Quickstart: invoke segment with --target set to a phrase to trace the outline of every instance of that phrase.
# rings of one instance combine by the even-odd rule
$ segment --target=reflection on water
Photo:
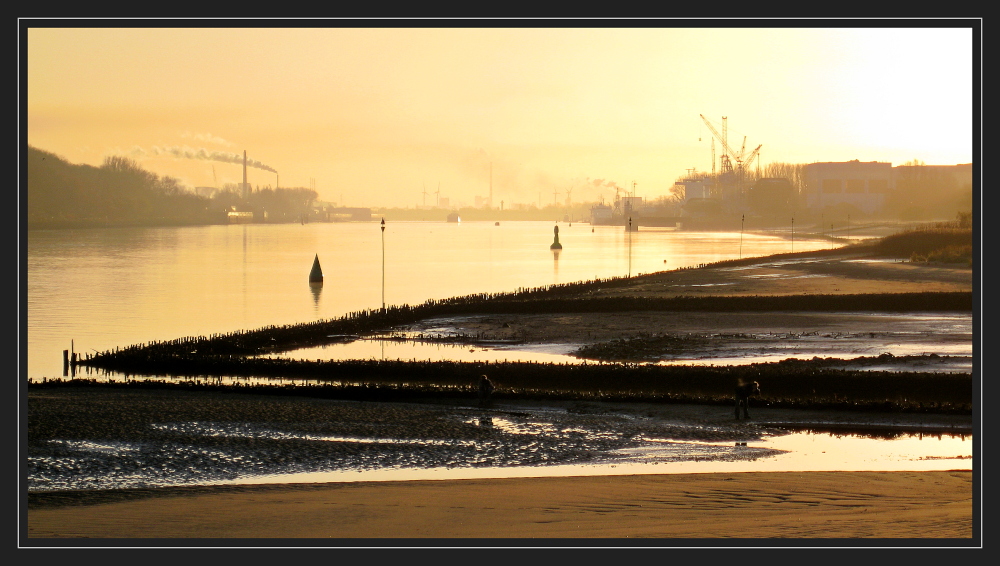
[[[322,282],[310,282],[309,285],[311,293],[312,293],[315,311],[314,311],[318,316],[319,312],[319,303],[321,295],[323,288]]]
[[[971,466],[971,437],[874,439],[799,432],[749,440],[697,441],[615,426],[533,413],[521,416],[481,412],[461,417],[483,440],[338,436],[253,424],[163,422],[158,427],[159,440],[146,442],[98,442],[64,439],[29,448],[28,461],[30,489],[85,489],[234,482],[341,481],[523,475],[545,475],[830,469],[951,469]],[[76,352],[101,351],[134,344],[333,318],[381,305],[382,250],[378,223],[310,224],[30,231],[28,238],[28,377],[36,379],[61,375],[62,351],[74,340]],[[620,227],[568,227],[560,233],[563,253],[551,254],[552,228],[549,222],[469,223],[387,222],[385,234],[385,297],[389,304],[418,304],[427,300],[658,271],[668,262],[673,269],[736,258],[741,241],[743,258],[788,251],[789,242],[780,236],[682,232],[650,229],[625,234]],[[352,340],[346,343],[286,353],[282,357],[313,359],[371,359],[568,362],[577,344],[465,346],[385,340]],[[305,287],[314,255],[323,255],[326,288]],[[789,356],[787,352],[734,350],[733,357],[744,363]],[[827,241],[795,240],[796,251],[834,247]],[[726,356],[682,362],[725,364]],[[970,322],[952,321],[960,335]],[[218,377],[223,384],[251,380]],[[293,382],[297,380],[259,378],[254,381]],[[900,355],[898,342],[888,348]],[[870,345],[873,337],[858,337]]]
[[[569,344],[551,345],[531,345],[525,344],[514,347],[488,347],[484,345],[471,345],[405,340],[360,339],[349,342],[295,350],[261,356],[272,358],[312,360],[336,360],[363,359],[417,361],[487,361],[494,362],[511,361],[526,361],[562,363],[575,363],[580,361],[569,353],[580,345]]]
[[[93,230],[31,230],[27,237],[28,377],[36,378],[61,375],[61,352],[75,339],[78,352],[104,351],[139,343],[313,321],[382,306],[382,248],[378,223],[311,223],[307,224],[257,224],[169,228],[117,228]],[[550,222],[461,222],[393,222],[387,218],[385,233],[385,300],[387,304],[420,304],[426,301],[476,293],[490,293],[625,275],[661,271],[667,258],[672,269],[736,258],[739,234],[647,229],[632,234],[629,255],[622,227],[574,225],[563,228],[558,235],[564,248],[558,260],[551,254],[552,226]],[[746,234],[744,256],[759,256],[788,251],[788,242],[779,235]],[[316,254],[322,258],[325,278],[323,290],[305,287]],[[831,248],[833,243],[819,240],[796,242],[796,250]]]
[[[169,437],[179,436],[203,440],[186,443],[172,441],[129,442],[53,440],[28,454],[29,490],[97,489],[189,485],[521,477],[658,473],[701,473],[755,471],[918,471],[972,469],[972,435],[901,433],[889,439],[860,434],[802,431],[734,441],[682,440],[650,431],[639,433],[595,426],[591,423],[549,419],[542,413],[511,417],[482,414],[465,418],[468,424],[496,433],[478,440],[336,436],[250,424],[198,422],[164,423],[155,428]]]
[[[708,335],[704,346],[688,348],[685,352],[665,354],[657,363],[665,365],[739,365],[774,362],[789,358],[810,359],[814,357],[850,359],[861,357],[875,357],[888,352],[897,357],[935,354],[940,357],[934,364],[911,368],[903,368],[893,365],[891,359],[878,366],[865,366],[868,371],[898,371],[905,369],[916,371],[972,373],[971,315],[964,318],[970,328],[954,329],[955,317],[941,317],[934,321],[920,320],[920,329],[907,333],[905,315],[892,315],[892,323],[902,331],[871,333],[805,333],[793,336],[788,333],[741,334],[737,337],[721,335]],[[344,342],[271,354],[264,357],[304,360],[341,360],[360,359],[425,361],[576,363],[595,363],[578,357],[573,353],[584,345],[575,343],[531,344],[509,344],[480,342],[475,344],[461,344],[416,340],[361,338]],[[880,324],[879,315],[866,315],[873,320],[870,324]],[[447,337],[449,329],[442,327],[440,334]]]

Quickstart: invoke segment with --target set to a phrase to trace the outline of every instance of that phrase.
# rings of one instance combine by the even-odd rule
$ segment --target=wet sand
[[[175,488],[160,490],[155,498],[90,505],[35,509],[28,513],[28,536],[143,539],[300,539],[324,539],[318,543],[378,546],[406,541],[353,541],[349,539],[455,538],[454,545],[470,544],[469,539],[534,539],[533,544],[546,544],[545,539],[658,539],[665,547],[687,539],[811,539],[815,538],[954,539],[973,540],[973,484],[971,472],[850,472],[693,474],[388,482],[246,487]],[[488,546],[506,544],[500,540],[474,543]],[[226,545],[240,546],[238,540],[223,541]],[[710,540],[692,544],[711,546]]]
[[[549,539],[558,547],[558,539],[661,539],[665,547],[687,539],[748,538],[812,539],[817,538],[958,539],[974,542],[974,475],[968,471],[945,472],[849,472],[694,474],[588,477],[487,479],[263,486],[155,488],[139,500],[124,492],[112,492],[104,502],[74,501],[35,506],[27,510],[27,544],[44,544],[47,539],[70,537],[141,539],[228,539],[221,544],[239,546],[239,539],[321,539],[334,543],[366,538],[359,546],[381,546],[380,539],[423,537],[469,541],[476,539]],[[873,263],[839,258],[793,263],[770,262],[657,274],[627,287],[608,288],[608,294],[645,295],[740,294],[757,295],[945,291],[972,291],[971,269],[885,262]],[[534,335],[540,341],[586,341],[619,338],[608,315],[595,315],[590,323],[559,324],[559,315],[537,320]],[[508,330],[511,321],[492,319],[477,331]],[[652,317],[647,328],[632,328],[637,332],[660,332],[659,321]]]
[[[25,545],[44,544],[64,538],[123,539],[121,544],[133,544],[138,539],[159,539],[148,544],[183,544],[189,538],[195,546],[217,538],[222,546],[262,544],[263,539],[293,539],[291,545],[334,544],[369,546],[406,543],[387,539],[434,538],[451,545],[502,545],[506,541],[472,539],[535,539],[532,544],[574,545],[557,539],[647,539],[668,546],[687,539],[707,539],[694,545],[713,545],[709,539],[811,539],[815,538],[956,539],[973,542],[973,474],[965,471],[883,472],[769,472],[633,475],[285,484],[241,484],[48,492],[28,498]],[[99,446],[120,441],[152,444],[161,434],[149,423],[197,421],[252,423],[351,437],[412,437],[487,441],[498,432],[454,416],[457,411],[483,411],[443,404],[349,402],[239,394],[66,388],[31,392],[28,400],[39,426],[30,427],[29,443],[56,438],[94,439]],[[728,442],[762,433],[771,421],[806,424],[815,419],[860,428],[890,424],[903,430],[935,423],[943,429],[971,427],[971,417],[756,409],[753,421],[734,421],[728,407],[693,405],[566,403],[574,419],[595,419],[609,427],[628,428],[626,415],[670,417],[657,434],[706,442]],[[319,450],[317,463],[335,457],[338,443],[267,443],[262,439],[225,439],[193,436],[178,440],[194,450],[236,450],[248,440],[283,463]],[[499,405],[497,415],[511,408]],[[956,469],[968,464],[956,459]]]
[[[903,262],[897,259],[879,259],[847,254],[838,255],[834,252],[775,256],[701,268],[662,272],[635,278],[626,284],[616,283],[582,292],[579,297],[646,297],[650,298],[736,296],[836,295],[855,295],[889,293],[973,292],[973,272],[969,267]],[[425,321],[402,329],[411,332],[425,332],[436,328],[460,334],[522,339],[535,344],[558,343],[587,344],[653,333],[718,332],[769,332],[790,328],[802,331],[837,332],[864,332],[875,330],[864,316],[852,317],[847,313],[798,312],[753,313],[705,312],[676,313],[658,312],[627,312],[623,313],[578,313],[472,316]],[[563,298],[575,296],[564,293]]]

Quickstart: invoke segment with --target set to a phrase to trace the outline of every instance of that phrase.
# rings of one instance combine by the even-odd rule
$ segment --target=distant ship
[[[459,214],[455,212],[453,212],[447,215],[447,222],[451,222],[458,223],[461,221]]]
[[[613,210],[611,206],[602,203],[592,206],[590,223],[593,225],[610,225],[613,223],[612,212]]]

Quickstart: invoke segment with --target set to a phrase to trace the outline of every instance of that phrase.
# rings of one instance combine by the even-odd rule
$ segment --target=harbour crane
[[[718,139],[723,148],[724,152],[721,158],[722,166],[722,173],[732,172],[732,161],[736,161],[739,168],[740,156],[729,145],[724,135],[720,134],[706,117],[700,114],[699,115],[717,140]]]
[[[721,171],[723,175],[730,173],[735,175],[739,197],[743,198],[750,165],[756,159],[762,144],[757,146],[749,155],[745,155],[746,137],[744,136],[743,144],[738,154],[728,143],[725,134],[720,134],[706,117],[700,114],[701,119],[722,145],[724,152],[721,158]],[[724,122],[727,117],[723,117]],[[725,124],[723,127],[725,132]]]
[[[733,163],[735,161],[735,172],[741,175],[745,173],[750,164],[756,157],[762,145],[762,143],[748,155],[745,154],[746,142],[746,137],[744,136],[743,144],[738,154],[729,144],[724,135],[720,134],[711,123],[704,115],[700,115],[705,124],[721,144],[725,152],[721,158],[723,173],[734,170]]]
[[[743,161],[743,169],[745,170],[749,169],[754,161],[758,156],[760,150],[763,144],[759,144]]]

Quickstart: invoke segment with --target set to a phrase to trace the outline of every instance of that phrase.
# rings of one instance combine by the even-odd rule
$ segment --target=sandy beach
[[[86,489],[33,492],[28,501],[25,545],[64,544],[55,539],[76,539],[79,544],[172,544],[257,545],[272,539],[279,544],[371,546],[406,545],[406,539],[442,539],[446,545],[502,545],[519,539],[540,545],[574,546],[559,539],[603,539],[612,546],[631,539],[667,546],[695,538],[695,546],[715,544],[711,539],[896,539],[904,547],[909,539],[953,539],[970,543],[974,536],[974,481],[970,460],[954,459],[952,471],[888,472],[872,471],[701,473],[395,481],[345,481],[329,483],[199,485],[118,489]],[[31,442],[44,443],[45,439],[91,439],[92,450],[108,450],[120,442],[156,447],[165,437],[152,424],[164,422],[212,422],[215,429],[228,423],[265,423],[266,430],[352,437],[412,437],[480,447],[512,442],[496,427],[477,426],[484,410],[448,404],[355,402],[238,394],[64,388],[31,392],[29,399],[38,426],[31,427]],[[892,425],[903,430],[935,423],[940,429],[971,430],[971,418],[953,415],[897,415],[757,408],[753,422],[733,421],[729,407],[690,405],[567,403],[558,428],[577,430],[584,425],[731,446],[709,457],[725,462],[741,456],[732,440],[757,438],[769,430],[766,421],[839,423],[853,427]],[[335,461],[356,462],[358,445],[333,442],[270,441],[264,436],[218,438],[175,429],[161,446],[183,445],[200,454],[234,453],[263,467],[283,468],[298,460],[305,468]],[[553,459],[571,461],[594,447],[569,448],[540,439],[537,466]],[[456,451],[424,446],[416,454],[430,465],[447,466]],[[490,410],[495,419],[520,414],[505,403]],[[165,470],[164,480],[175,481],[184,474],[182,467]],[[143,460],[152,468],[166,465],[153,454]],[[136,471],[107,469],[104,473],[128,476]]]
[[[274,485],[193,486],[71,493],[63,497],[41,497],[28,502],[23,546],[48,545],[59,539],[91,539],[151,540],[150,545],[164,544],[163,539],[203,541],[222,538],[224,546],[256,545],[270,539],[323,540],[322,544],[365,546],[404,544],[406,539],[447,539],[448,544],[501,545],[520,539],[562,547],[561,539],[645,540],[668,547],[689,539],[699,539],[695,546],[711,546],[714,539],[890,539],[905,547],[911,539],[937,539],[944,545],[974,545],[978,536],[974,474],[961,464],[956,470],[927,472],[767,472],[369,482]],[[636,287],[608,289],[607,293],[676,294],[793,294],[952,291],[972,291],[972,271],[967,268],[864,261],[841,257],[802,262],[761,261],[753,264],[657,274],[636,281]],[[87,436],[72,427],[90,427],[125,439],[140,438],[148,426],[147,417],[85,409],[112,405],[79,403],[82,398],[47,391],[49,416],[29,427],[36,440]],[[465,320],[468,332],[505,331],[515,324],[526,325],[536,340],[585,342],[620,338],[622,330],[608,315],[563,318],[549,315],[508,320],[495,317]],[[241,410],[272,421],[316,419],[315,406],[303,402],[295,414],[267,409],[273,405],[248,402]],[[176,418],[196,419],[211,398],[202,394],[200,405],[160,399]],[[479,434],[470,428],[428,428],[429,432],[447,439]],[[659,330],[664,319],[652,315],[632,320],[645,321],[650,330]],[[323,424],[334,429],[357,420],[346,416],[338,423]],[[408,429],[399,422],[386,422],[378,426]],[[731,421],[730,409],[724,409],[724,418]]]
[[[164,489],[137,500],[35,509],[28,512],[29,537],[109,539],[255,539],[250,545],[260,544],[261,539],[324,539],[320,544],[380,546],[380,541],[351,539],[394,539],[388,544],[404,544],[410,538],[461,539],[532,539],[533,544],[569,545],[557,539],[658,539],[666,547],[687,539],[761,539],[868,538],[901,539],[887,544],[907,546],[907,539],[972,539],[974,533],[972,472],[851,472],[696,474],[475,480],[185,488]],[[504,541],[474,543],[504,546]],[[239,547],[240,540],[224,541]],[[711,540],[694,544],[712,546]]]

